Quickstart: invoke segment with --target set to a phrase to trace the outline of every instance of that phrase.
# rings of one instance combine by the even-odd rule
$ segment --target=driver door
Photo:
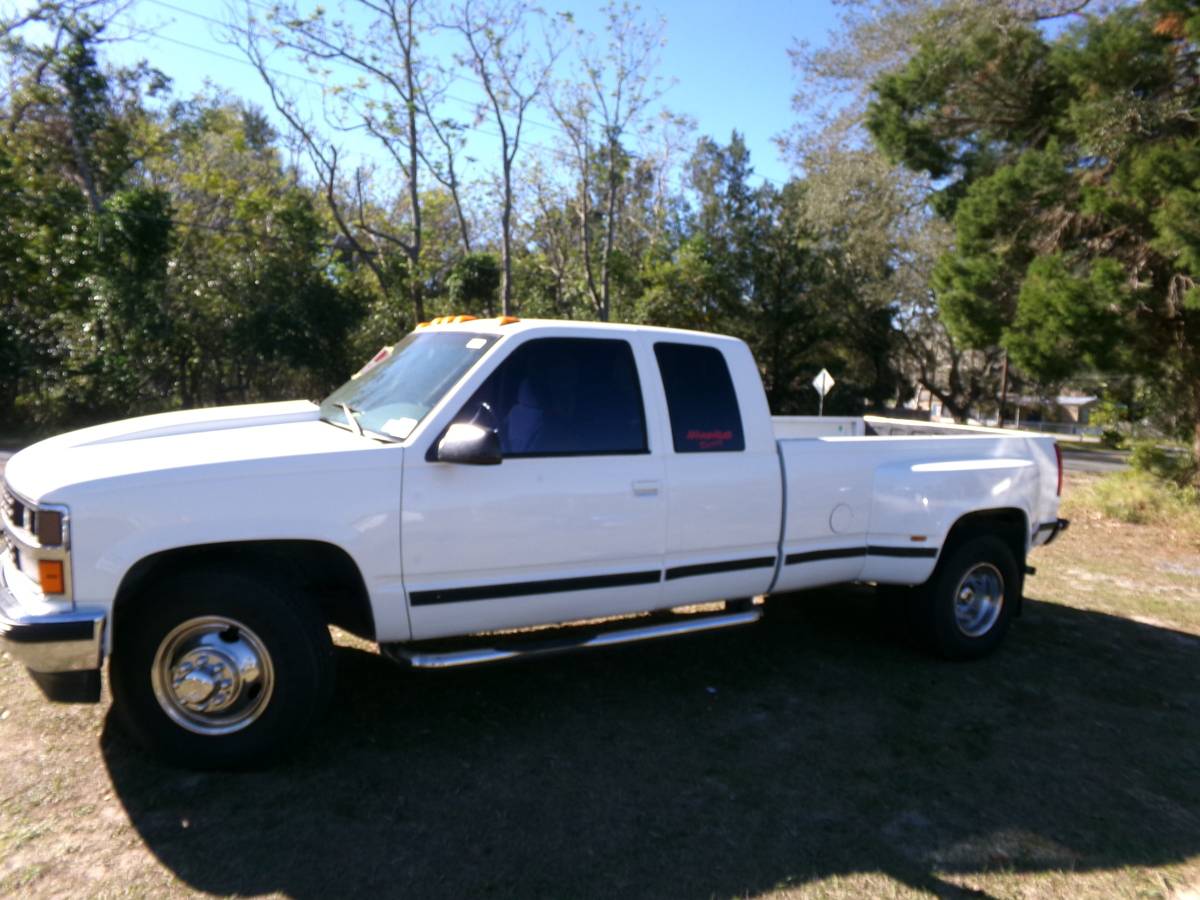
[[[496,467],[436,462],[437,433],[425,452],[406,453],[403,494],[402,563],[414,640],[654,609],[660,601],[666,534],[666,504],[661,440],[648,432],[642,374],[649,370],[641,348],[628,340],[542,336],[517,345],[453,419],[498,429],[504,461]]]

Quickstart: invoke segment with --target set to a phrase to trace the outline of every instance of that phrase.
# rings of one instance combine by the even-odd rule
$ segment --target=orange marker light
[[[502,326],[515,323],[520,322],[520,318],[513,316],[499,316],[496,320],[498,326]]]
[[[38,560],[39,579],[43,592],[47,594],[60,594],[65,593],[65,582],[63,562],[59,560]]]

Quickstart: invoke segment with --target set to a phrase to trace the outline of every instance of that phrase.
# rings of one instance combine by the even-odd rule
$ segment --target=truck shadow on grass
[[[1031,600],[1001,653],[980,663],[952,664],[928,659],[893,637],[869,593],[842,591],[772,599],[767,622],[746,630],[578,656],[451,673],[408,673],[369,653],[341,648],[336,706],[311,745],[273,771],[232,775],[183,773],[162,767],[133,748],[115,725],[106,728],[102,747],[116,790],[147,847],[189,887],[219,894],[283,893],[297,898],[372,892],[417,896],[604,896],[701,897],[756,893],[838,874],[880,872],[916,888],[955,896],[945,873],[1105,869],[1174,863],[1200,852],[1200,639],[1128,620]]]

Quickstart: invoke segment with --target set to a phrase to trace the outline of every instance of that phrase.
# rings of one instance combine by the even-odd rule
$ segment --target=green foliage
[[[1182,487],[1190,485],[1195,479],[1196,463],[1190,456],[1176,449],[1164,447],[1154,441],[1142,441],[1135,444],[1130,455],[1130,465],[1136,471],[1148,474]]]
[[[1200,530],[1200,491],[1193,487],[1181,486],[1145,471],[1129,470],[1108,475],[1081,488],[1077,503],[1096,510],[1107,518],[1131,524],[1148,524],[1169,526],[1193,531]]]
[[[877,142],[895,159],[941,180],[949,201],[938,208],[953,221],[958,243],[939,263],[932,280],[947,324],[956,337],[977,348],[1003,342],[1020,368],[1043,382],[1057,382],[1091,370],[1139,376],[1160,391],[1159,406],[1176,408],[1200,449],[1200,259],[1200,87],[1194,72],[1199,15],[1194,4],[1170,0],[1104,9],[1053,35],[1014,20],[1007,28],[988,28],[994,17],[979,9],[979,25],[966,40],[946,45],[926,39],[902,68],[877,79],[868,124]]]
[[[1064,78],[1040,32],[1010,16],[1001,28],[981,9],[978,23],[953,42],[942,41],[936,33],[925,35],[905,67],[882,75],[873,86],[873,98],[867,107],[866,126],[879,145],[893,160],[941,179],[952,179],[943,191],[943,212],[952,212],[958,187],[989,171],[1003,158],[1003,147],[1038,146],[1054,134],[1044,124],[1061,112]]]
[[[302,136],[317,172],[288,166],[283,143],[263,115],[224,95],[171,99],[165,76],[142,66],[122,70],[103,65],[97,29],[69,19],[64,5],[39,5],[49,41],[2,40],[11,88],[0,101],[0,416],[45,430],[174,407],[320,395],[413,326],[418,312],[495,314],[503,284],[497,228],[469,207],[474,190],[424,158],[418,184],[385,185],[380,173],[315,162],[324,139],[316,134]],[[780,413],[816,412],[817,398],[809,383],[823,365],[839,379],[826,410],[846,413],[893,400],[906,392],[896,368],[899,271],[908,252],[893,232],[908,198],[891,197],[884,213],[877,202],[884,185],[844,169],[822,184],[797,179],[779,189],[756,180],[746,145],[736,132],[726,144],[702,138],[677,181],[677,164],[637,146],[642,122],[629,117],[619,129],[580,131],[575,165],[550,172],[512,170],[522,179],[511,257],[514,304],[522,315],[643,322],[730,333],[746,339],[760,361],[771,404]],[[623,72],[631,88],[657,97],[640,68]],[[390,129],[407,109],[396,106],[372,122]],[[671,118],[669,136],[681,148],[686,126]]]
[[[41,81],[17,79],[15,92],[0,105],[8,120],[0,146],[0,414],[36,430],[188,405],[251,400],[297,393],[322,394],[358,362],[347,341],[363,314],[364,295],[334,279],[339,267],[328,251],[327,231],[310,194],[287,176],[262,119],[222,100],[200,100],[156,110],[150,104],[163,79],[145,70],[103,70],[88,31],[76,29],[65,52],[52,58]]]
[[[702,139],[689,164],[696,205],[690,233],[670,259],[654,262],[644,269],[645,292],[640,305],[641,316],[650,323],[733,334],[747,341],[760,363],[771,409],[779,413],[817,413],[818,399],[809,382],[825,366],[838,380],[838,388],[825,402],[828,412],[850,413],[896,396],[899,380],[892,363],[894,333],[890,304],[869,296],[858,279],[847,234],[817,233],[804,218],[806,193],[802,182],[794,182],[780,191],[769,186],[751,187],[749,153],[736,132],[726,147]]]
[[[1125,436],[1120,430],[1113,427],[1106,427],[1101,431],[1100,440],[1101,445],[1107,449],[1123,449],[1125,446]]]
[[[447,295],[451,308],[458,312],[478,314],[491,313],[495,310],[501,278],[501,267],[499,259],[492,253],[472,253],[464,256],[455,262],[446,280]]]
[[[1101,370],[1117,367],[1122,312],[1131,305],[1122,267],[1116,260],[1101,258],[1094,261],[1086,276],[1072,273],[1062,255],[1037,257],[1031,263],[1021,284],[1015,317],[1004,338],[1017,363],[1044,382],[1055,383],[1064,380],[1084,366]]]
[[[1021,237],[1028,232],[1040,208],[1060,203],[1068,189],[1069,177],[1057,143],[1052,140],[1045,149],[1025,152],[1013,164],[971,183],[953,216],[957,239],[955,251],[941,258],[931,280],[937,293],[945,322],[960,340],[970,346],[982,348],[1000,343],[1006,326],[1012,321],[1017,307],[1021,278],[1036,254]]]
[[[1090,417],[1090,424],[1102,428],[1100,440],[1102,446],[1111,449],[1122,449],[1125,444],[1125,435],[1119,426],[1128,421],[1129,413],[1128,407],[1120,403],[1112,396],[1105,396],[1093,407]]]

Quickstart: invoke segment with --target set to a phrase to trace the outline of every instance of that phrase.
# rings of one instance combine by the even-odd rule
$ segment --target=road
[[[1094,449],[1083,451],[1072,449],[1069,443],[1061,443],[1065,470],[1076,472],[1106,473],[1118,471],[1128,468],[1129,451]]]

